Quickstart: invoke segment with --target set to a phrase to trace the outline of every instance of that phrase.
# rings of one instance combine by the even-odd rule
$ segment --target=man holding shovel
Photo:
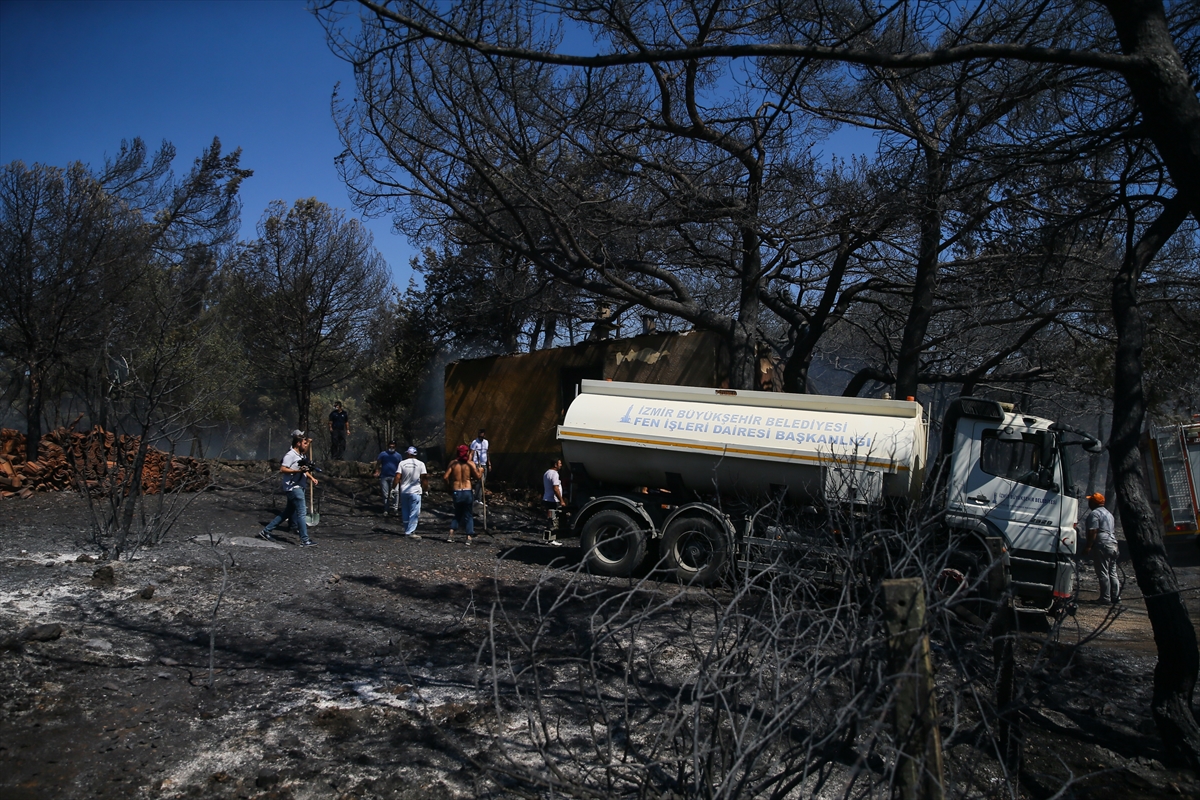
[[[316,545],[308,536],[306,513],[305,478],[315,487],[319,483],[302,461],[312,440],[303,431],[295,430],[292,434],[292,447],[282,459],[280,471],[282,475],[282,491],[287,497],[287,508],[258,533],[259,538],[269,541],[275,541],[271,532],[286,519],[290,519],[293,525],[298,529],[301,547],[310,547]]]

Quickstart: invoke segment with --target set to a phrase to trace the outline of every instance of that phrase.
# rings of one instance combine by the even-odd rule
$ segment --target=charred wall
[[[592,341],[569,347],[542,350],[527,354],[497,356],[453,362],[445,368],[445,453],[450,454],[457,445],[472,440],[480,427],[486,428],[493,468],[490,479],[521,488],[539,488],[548,463],[561,453],[555,433],[583,378],[661,384],[718,387],[726,381],[727,372],[721,338],[712,332],[697,332],[652,334],[627,339]]]

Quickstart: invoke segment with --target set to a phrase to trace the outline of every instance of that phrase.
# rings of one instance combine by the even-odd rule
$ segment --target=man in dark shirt
[[[374,475],[380,479],[380,486],[383,500],[384,516],[388,516],[390,495],[395,475],[403,458],[402,454],[396,450],[395,441],[388,443],[387,449],[379,454],[377,458],[377,469]]]
[[[344,409],[341,401],[335,401],[333,409],[329,415],[331,450],[331,457],[335,460],[343,460],[347,437],[350,432],[348,414]]]

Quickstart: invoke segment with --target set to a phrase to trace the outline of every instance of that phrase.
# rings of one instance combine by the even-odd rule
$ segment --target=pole
[[[985,542],[991,558],[991,565],[988,576],[989,591],[997,604],[995,621],[992,629],[994,662],[996,671],[996,705],[999,717],[998,724],[999,747],[1002,760],[1010,775],[1015,775],[1019,769],[1021,760],[1019,723],[1011,708],[1014,699],[1016,686],[1015,655],[1016,620],[1009,585],[1009,574],[1004,565],[1004,541],[999,537],[988,537]]]
[[[885,619],[888,635],[890,671],[897,683],[893,713],[898,750],[896,773],[898,794],[904,800],[944,800],[944,770],[928,635],[924,634],[925,606],[923,583],[920,579],[895,579],[882,581],[885,605]]]

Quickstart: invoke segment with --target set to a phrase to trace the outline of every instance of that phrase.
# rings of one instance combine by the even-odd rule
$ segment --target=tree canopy
[[[371,233],[357,221],[313,198],[296,201],[290,209],[281,201],[273,202],[258,224],[259,237],[244,250],[236,267],[236,293],[244,332],[242,340],[251,361],[262,373],[276,377],[292,393],[298,414],[297,427],[308,430],[312,393],[346,378],[359,369],[359,357],[367,350],[373,324],[382,322],[388,277],[382,258],[374,248]]]

